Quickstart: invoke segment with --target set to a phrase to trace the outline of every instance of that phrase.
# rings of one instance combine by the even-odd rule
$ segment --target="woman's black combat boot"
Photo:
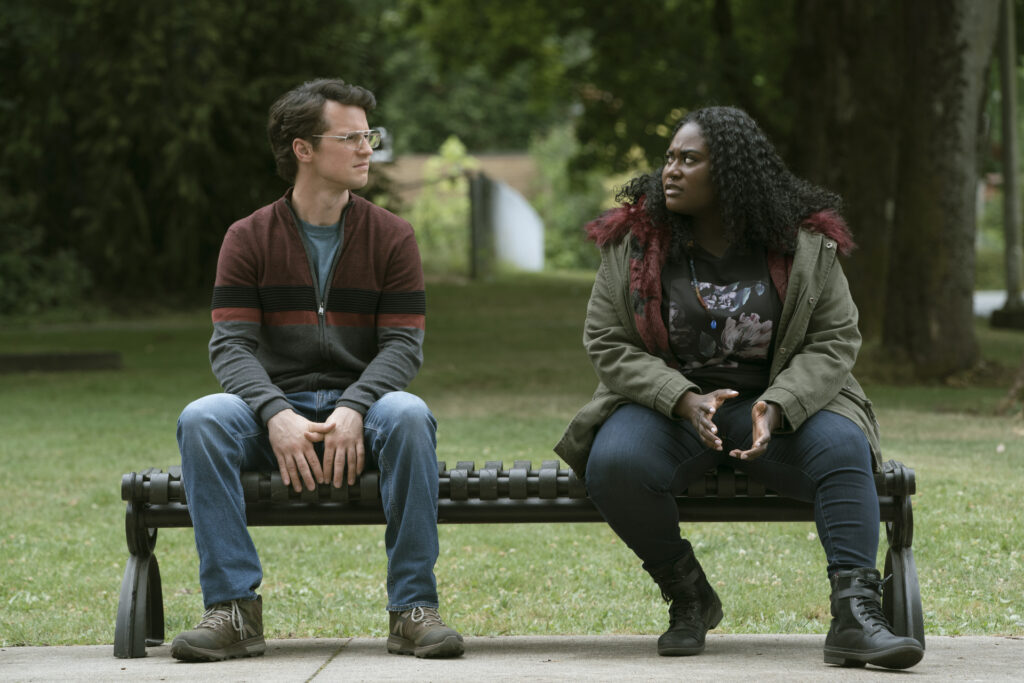
[[[660,588],[664,600],[671,603],[669,607],[670,622],[669,629],[658,639],[658,654],[664,656],[696,655],[704,650],[706,632],[717,626],[723,615],[721,601],[709,582],[691,549],[684,557],[669,565],[649,571]]]
[[[869,664],[892,669],[906,669],[922,660],[924,647],[914,638],[894,635],[881,608],[881,580],[879,572],[873,568],[859,568],[835,573],[830,578],[832,591],[830,600],[832,617],[831,627],[825,641],[824,662],[849,667],[859,667]]]

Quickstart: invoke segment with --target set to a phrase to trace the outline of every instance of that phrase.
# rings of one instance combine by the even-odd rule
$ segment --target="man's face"
[[[358,189],[366,185],[373,151],[365,140],[360,140],[357,147],[352,148],[351,141],[342,141],[328,136],[310,141],[320,143],[313,146],[310,163],[307,168],[318,182],[333,186],[339,191]],[[334,101],[328,100],[324,108],[323,117],[329,126],[321,135],[345,135],[354,131],[363,131],[369,128],[365,111],[360,107],[340,104]]]

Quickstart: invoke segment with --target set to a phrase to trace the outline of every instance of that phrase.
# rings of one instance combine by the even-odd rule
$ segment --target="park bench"
[[[603,521],[574,472],[560,467],[559,461],[546,461],[538,470],[527,461],[516,461],[510,470],[500,462],[488,462],[481,468],[470,462],[460,462],[453,470],[439,462],[438,523],[542,523]],[[121,483],[121,495],[126,504],[126,533],[129,556],[120,591],[115,631],[114,655],[120,658],[145,657],[147,646],[160,645],[164,639],[163,601],[159,567],[154,551],[158,529],[192,526],[178,466],[165,471],[154,469],[124,474]],[[251,472],[241,475],[249,526],[385,524],[376,472],[367,472],[352,486],[321,485],[315,490],[298,493],[283,484],[279,472]],[[875,476],[881,519],[886,526],[888,545],[884,571],[883,609],[897,634],[913,636],[924,644],[923,621],[918,581],[912,549],[913,527],[911,497],[915,491],[914,471],[895,461],[888,461]],[[757,482],[726,466],[710,472],[677,499],[681,522],[775,521],[780,522],[814,521],[812,504],[777,495]]]

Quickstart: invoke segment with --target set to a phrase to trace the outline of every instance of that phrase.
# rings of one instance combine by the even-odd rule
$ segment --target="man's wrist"
[[[357,413],[362,417],[365,417],[368,407],[359,404],[346,399],[341,399],[336,404],[335,410],[342,408],[347,408]]]

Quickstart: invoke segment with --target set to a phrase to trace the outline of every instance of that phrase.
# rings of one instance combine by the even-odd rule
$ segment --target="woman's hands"
[[[678,401],[673,411],[675,415],[690,422],[697,431],[700,439],[707,447],[719,451],[723,450],[722,442],[718,435],[718,429],[713,420],[715,414],[724,402],[739,395],[737,391],[728,389],[719,389],[703,395],[689,390]],[[753,444],[749,449],[744,451],[737,449],[730,451],[729,456],[743,460],[753,460],[763,455],[770,440],[772,432],[781,426],[781,412],[776,404],[763,401],[756,401],[751,410]]]
[[[679,417],[689,421],[697,431],[700,438],[706,446],[715,450],[722,451],[722,443],[717,434],[717,429],[712,420],[714,415],[724,402],[739,395],[737,391],[728,389],[719,389],[706,394],[699,394],[693,391],[687,391],[679,400],[672,411]]]
[[[772,432],[781,426],[781,413],[779,408],[776,404],[763,401],[756,401],[752,407],[751,415],[752,419],[752,434],[753,442],[750,449],[743,451],[737,449],[731,450],[729,456],[744,460],[753,460],[763,455],[770,440]]]

